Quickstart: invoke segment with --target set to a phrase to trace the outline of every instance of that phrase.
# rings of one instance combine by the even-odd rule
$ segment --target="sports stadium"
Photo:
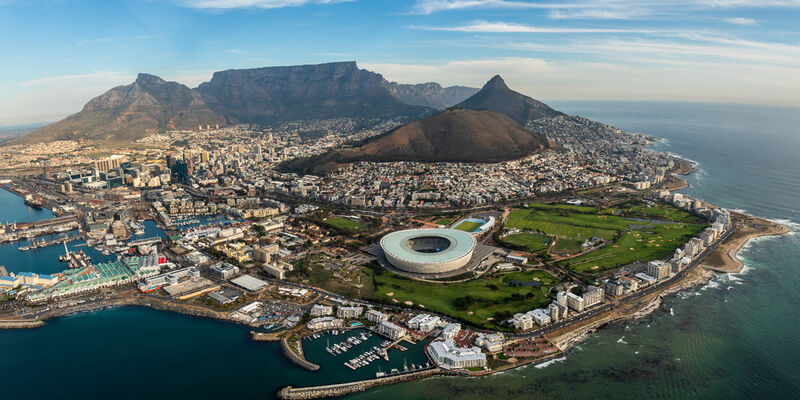
[[[477,245],[476,239],[467,232],[451,229],[411,229],[390,233],[382,238],[380,244],[387,261],[395,267],[403,271],[421,274],[438,274],[456,270],[466,265],[470,260]]]

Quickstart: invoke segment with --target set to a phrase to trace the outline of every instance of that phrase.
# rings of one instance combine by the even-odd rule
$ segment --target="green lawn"
[[[572,214],[567,216],[552,212],[540,211],[529,209],[513,209],[508,217],[506,227],[532,231],[538,231],[550,235],[564,238],[586,240],[594,236],[609,239],[613,238],[617,230],[626,229],[628,224],[623,225],[619,223],[620,218],[613,216],[607,216],[584,214]]]
[[[547,249],[551,240],[545,236],[531,233],[517,233],[515,234],[507,235],[501,239],[502,241],[516,246],[523,247],[529,252],[534,253]]]
[[[387,272],[374,274],[375,284],[375,295],[378,300],[392,304],[402,304],[409,301],[418,306],[467,321],[477,326],[488,328],[498,328],[494,321],[488,319],[509,319],[514,313],[527,311],[550,303],[546,296],[551,287],[561,282],[547,272],[538,270],[498,274],[490,277],[457,284],[439,284],[416,281]],[[526,281],[539,281],[543,285],[536,287],[514,287],[507,284],[509,280]]]
[[[483,223],[468,221],[465,220],[460,223],[456,226],[453,228],[455,229],[467,232],[473,232],[478,228],[483,225]]]
[[[527,207],[542,210],[559,210],[572,212],[589,213],[594,213],[597,211],[596,208],[591,207],[571,205],[565,204],[553,204],[535,203],[531,203]]]
[[[573,259],[563,261],[560,265],[568,265],[574,271],[591,274],[600,272],[636,261],[646,262],[658,259],[664,258],[673,253],[675,249],[683,245],[705,228],[705,224],[675,223],[673,224],[659,224],[639,230],[625,231],[617,241],[600,249]]]
[[[440,219],[435,221],[434,223],[438,225],[441,225],[448,226],[454,222],[454,220],[452,219],[446,218],[442,218]]]
[[[324,219],[324,221],[327,225],[343,230],[351,232],[362,231],[366,229],[365,225],[359,222],[344,218],[336,217],[329,217]]]
[[[558,238],[552,248],[553,251],[570,255],[580,253],[583,249],[582,245],[585,240],[581,240]]]

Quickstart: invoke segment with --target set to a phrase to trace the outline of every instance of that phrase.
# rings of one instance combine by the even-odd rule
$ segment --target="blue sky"
[[[460,84],[478,86],[499,72],[513,88],[540,99],[621,99],[734,102],[800,106],[800,0],[541,0],[95,0],[0,0],[0,54],[0,124],[8,125],[55,120],[79,110],[86,101],[114,86],[130,83],[138,72],[148,72],[195,87],[215,70],[351,60],[394,81],[412,83],[436,81],[446,85]]]

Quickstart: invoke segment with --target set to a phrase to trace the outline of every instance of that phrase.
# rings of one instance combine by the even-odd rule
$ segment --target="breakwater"
[[[364,391],[378,386],[402,383],[442,374],[440,370],[436,368],[405,374],[367,380],[346,383],[300,388],[296,388],[288,386],[280,390],[278,397],[284,400],[302,400],[341,396]]]
[[[316,364],[310,362],[299,355],[293,351],[288,343],[287,337],[280,340],[282,350],[284,355],[293,362],[298,365],[308,370],[313,371],[319,370],[320,366]]]
[[[0,329],[21,329],[36,328],[40,327],[44,325],[44,321],[38,320],[0,320]]]

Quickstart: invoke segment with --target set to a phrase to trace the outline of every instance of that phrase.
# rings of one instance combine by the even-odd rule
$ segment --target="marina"
[[[307,336],[303,341],[304,352],[308,360],[325,368],[342,368],[349,372],[348,379],[371,379],[413,372],[431,368],[431,364],[423,350],[428,341],[402,346],[391,342],[365,329],[335,330],[322,333],[317,333]]]

